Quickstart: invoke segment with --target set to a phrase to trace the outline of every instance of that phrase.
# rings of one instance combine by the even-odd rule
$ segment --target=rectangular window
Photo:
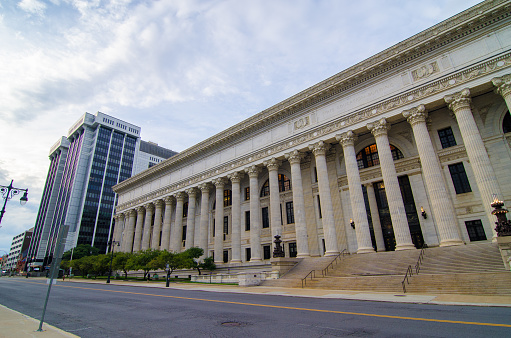
[[[185,241],[186,239],[187,226],[186,225],[181,228],[183,229],[182,236],[182,241]]]
[[[287,224],[291,224],[295,223],[294,217],[293,202],[294,201],[289,201],[291,202],[286,202],[286,208]]]
[[[317,167],[314,167],[314,182],[318,182]]]
[[[265,256],[263,256],[265,260],[272,258],[271,257],[271,247],[270,245],[267,245],[263,246],[263,255]]]
[[[244,196],[246,201],[250,200],[250,187],[246,187],[244,191],[245,191],[245,196]]]
[[[225,190],[224,191],[224,207],[227,207],[232,205],[232,191],[228,189],[227,189]]]
[[[470,240],[471,241],[480,241],[485,240],[487,239],[481,220],[473,220],[471,221],[465,221],[465,223]]]
[[[223,232],[224,234],[228,234],[229,233],[228,230],[228,216],[224,216]]]
[[[246,248],[245,251],[246,256],[246,260],[247,262],[251,260],[251,248]]]
[[[262,210],[262,228],[269,228],[270,224],[269,223],[269,216],[268,207],[263,207]]]
[[[472,191],[470,185],[468,178],[465,171],[463,163],[453,164],[448,166],[451,177],[455,188],[456,194],[460,194],[470,192]]]
[[[290,243],[289,244],[289,253],[290,257],[297,257],[297,247],[296,242],[292,242]]]
[[[224,250],[223,253],[223,263],[228,263],[228,260],[229,254],[228,250]]]
[[[438,130],[438,133],[443,150],[444,149],[449,147],[456,146],[456,141],[452,131],[451,127],[449,127],[444,129]]]
[[[212,231],[212,237],[215,237],[215,218],[213,218]]]
[[[245,214],[245,231],[250,231],[250,211],[246,211]]]
[[[320,199],[320,196],[318,194],[317,199],[318,207],[319,217],[321,220],[322,216],[321,205]]]

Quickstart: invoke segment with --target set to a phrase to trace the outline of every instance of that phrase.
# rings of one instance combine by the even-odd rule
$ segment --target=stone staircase
[[[415,267],[419,254],[419,250],[409,250],[393,252],[384,252],[345,256],[329,270],[326,277],[322,277],[321,270],[328,265],[332,258],[328,257],[305,259],[279,280],[265,282],[264,285],[291,287],[302,287],[301,279],[312,269],[316,269],[316,278],[307,279],[305,287],[341,290],[403,293],[402,282],[408,266],[412,266],[414,273],[410,278],[406,288],[407,293],[438,293],[461,294],[494,295],[511,295],[511,272],[505,270],[497,245],[490,242],[481,242],[458,246],[426,249],[425,255],[419,274],[415,274]]]

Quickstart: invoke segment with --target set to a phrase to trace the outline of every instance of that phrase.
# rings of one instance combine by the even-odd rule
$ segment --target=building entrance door
[[[412,241],[416,248],[421,248],[424,242],[417,212],[408,176],[405,175],[398,178],[405,209],[411,237]],[[391,251],[395,250],[396,244],[389,208],[385,192],[384,182],[378,182],[373,184],[377,202],[378,209],[386,250]]]

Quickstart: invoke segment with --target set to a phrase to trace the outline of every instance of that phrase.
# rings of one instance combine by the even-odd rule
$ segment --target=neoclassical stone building
[[[200,246],[220,264],[239,265],[270,264],[273,235],[282,235],[286,257],[336,255],[345,249],[351,253],[413,249],[423,246],[452,246],[481,240],[490,241],[495,236],[490,204],[494,194],[509,205],[511,197],[511,15],[510,1],[493,0],[481,3],[287,99],[145,171],[115,186],[119,201],[116,211],[113,239],[120,242],[122,251],[136,251],[151,248],[178,251],[194,246]]]

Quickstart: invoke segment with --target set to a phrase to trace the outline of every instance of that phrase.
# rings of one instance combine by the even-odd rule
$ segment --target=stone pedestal
[[[510,263],[511,265],[511,236],[503,236],[495,238],[499,247],[499,250],[501,254],[506,270],[511,270]]]
[[[272,273],[274,272],[278,272],[279,276],[279,277],[286,273],[287,272],[299,262],[303,259],[301,258],[287,258],[283,257],[281,258],[273,258],[270,260],[272,265]]]

